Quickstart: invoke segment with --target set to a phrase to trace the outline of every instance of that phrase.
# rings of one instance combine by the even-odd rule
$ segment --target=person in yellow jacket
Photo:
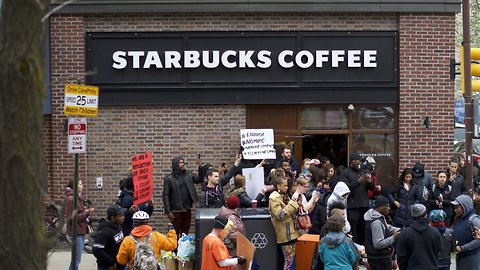
[[[271,219],[276,235],[277,244],[281,247],[284,259],[284,265],[282,269],[285,270],[291,269],[292,265],[293,265],[296,251],[296,243],[297,239],[300,235],[299,228],[295,221],[299,206],[297,202],[298,197],[298,193],[295,193],[291,199],[288,193],[287,181],[284,177],[280,177],[275,180],[277,189],[276,191],[272,192],[269,198],[269,208]]]
[[[170,224],[167,236],[153,230],[151,226],[148,225],[149,215],[143,211],[137,211],[133,216],[133,223],[134,227],[130,235],[136,237],[143,241],[146,236],[150,235],[150,239],[149,241],[158,259],[161,255],[161,250],[172,251],[177,248],[177,235],[172,225]],[[135,250],[136,246],[133,237],[125,237],[120,247],[116,257],[118,264],[125,266],[128,262],[128,270],[132,269],[134,264]]]

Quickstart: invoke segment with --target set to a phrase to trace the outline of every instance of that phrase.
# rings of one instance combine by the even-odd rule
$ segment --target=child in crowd
[[[321,260],[324,264],[324,269],[351,269],[357,258],[355,252],[351,246],[353,243],[347,243],[352,241],[343,231],[345,224],[345,220],[342,216],[334,215],[327,220],[325,225],[328,231],[327,235],[321,239],[319,254]]]
[[[430,225],[435,228],[440,232],[441,238],[441,250],[438,255],[439,261],[439,270],[449,270],[451,262],[451,254],[455,249],[455,240],[452,229],[446,227],[446,225],[444,222],[446,215],[445,211],[440,209],[432,210],[429,215]]]

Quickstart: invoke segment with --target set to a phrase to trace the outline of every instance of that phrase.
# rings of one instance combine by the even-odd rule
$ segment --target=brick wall
[[[420,161],[424,162],[428,171],[435,175],[438,170],[446,168],[453,149],[453,119],[454,81],[449,79],[449,60],[455,58],[455,19],[452,13],[446,14],[403,14],[399,16],[400,48],[400,89],[399,142],[399,168],[411,167],[415,162]],[[431,127],[427,129],[422,124],[426,115],[430,117]]]
[[[380,14],[324,14],[306,13],[276,14],[272,13],[250,14],[163,14],[133,15],[91,15],[85,16],[59,15],[51,17],[52,71],[52,117],[46,124],[46,131],[51,139],[45,150],[52,149],[48,165],[50,182],[49,198],[62,200],[64,184],[73,177],[73,156],[66,154],[66,135],[64,131],[63,99],[65,83],[75,83],[77,79],[83,79],[84,65],[84,32],[135,31],[303,31],[309,30],[331,31],[385,31],[400,30],[400,78],[401,82],[400,107],[400,169],[427,154],[431,159],[436,152],[435,162],[444,163],[451,149],[451,129],[453,84],[442,76],[448,77],[448,64],[448,60],[453,52],[453,14],[441,14],[439,18],[431,14],[410,15]],[[222,162],[231,162],[238,146],[239,129],[245,128],[245,106],[229,105],[205,106],[191,105],[171,106],[100,106],[98,118],[88,120],[88,154],[80,157],[80,178],[85,182],[87,196],[94,201],[98,216],[102,215],[107,205],[115,201],[118,190],[118,181],[127,174],[130,155],[148,151],[153,151],[156,213],[153,224],[162,230],[165,219],[161,203],[162,179],[171,169],[170,159],[178,155],[184,156],[190,169],[195,168],[193,163],[197,153],[201,153],[205,160],[217,166]],[[421,128],[421,119],[427,112],[432,119],[432,129]],[[103,177],[104,187],[99,191],[95,186],[95,177]],[[435,59],[436,67],[426,61]],[[433,168],[433,163],[428,161],[427,168]],[[441,109],[435,104],[446,104]],[[427,102],[430,106],[423,106],[421,102]],[[421,40],[423,45],[416,45]],[[448,37],[443,40],[440,35]]]

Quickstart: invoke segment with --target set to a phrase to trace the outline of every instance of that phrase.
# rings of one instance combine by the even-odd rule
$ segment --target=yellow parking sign
[[[64,112],[66,115],[81,116],[88,116],[92,117],[97,116],[98,112],[98,104],[99,88],[95,86],[79,85],[67,84],[65,88],[65,93]]]

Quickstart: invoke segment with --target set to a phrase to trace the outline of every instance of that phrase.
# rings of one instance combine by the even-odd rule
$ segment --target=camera
[[[362,161],[360,165],[360,175],[363,175],[370,174],[374,171],[375,165],[375,161],[371,156],[367,157],[363,160]]]

